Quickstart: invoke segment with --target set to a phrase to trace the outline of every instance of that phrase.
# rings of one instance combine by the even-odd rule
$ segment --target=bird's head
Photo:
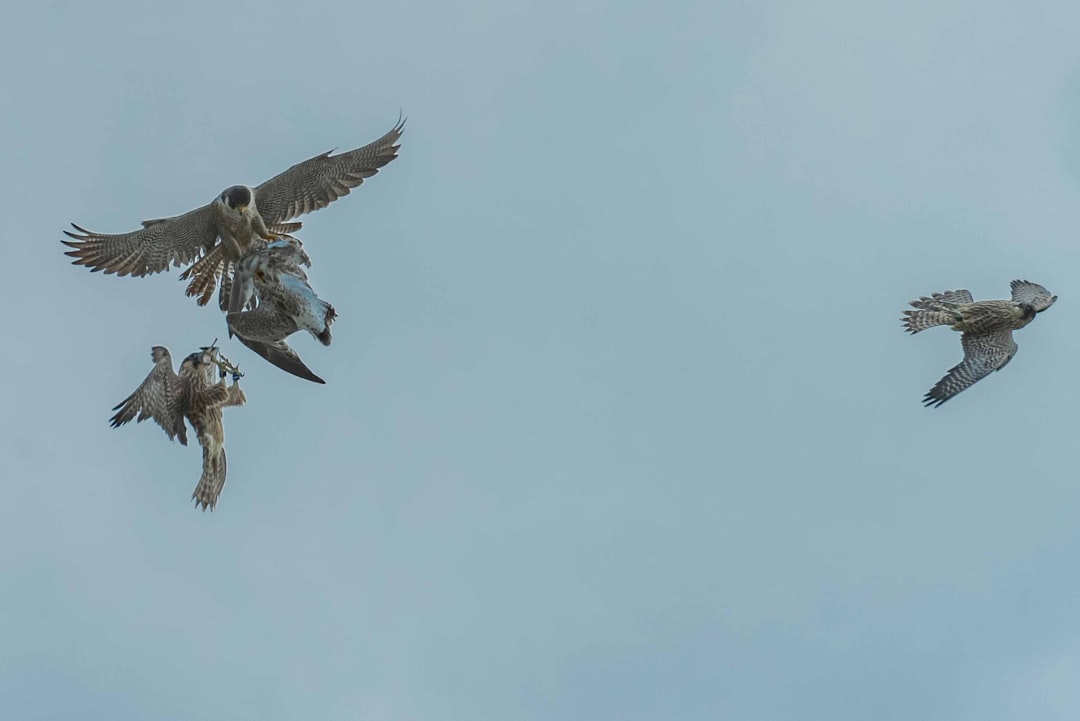
[[[210,364],[215,362],[219,350],[216,345],[217,341],[216,337],[209,346],[200,347],[201,355],[201,364]]]
[[[181,371],[185,370],[207,372],[214,362],[217,351],[215,338],[214,343],[206,347],[202,347],[199,351],[192,353],[185,357],[181,364]]]
[[[218,200],[228,209],[241,213],[246,212],[252,202],[253,193],[250,187],[238,185],[225,189]]]
[[[187,355],[181,363],[180,369],[181,373],[188,372],[195,372],[200,368],[203,362],[204,353],[200,351]]]
[[[1037,313],[1040,313],[1046,310],[1057,301],[1057,296],[1053,295],[1042,307],[1036,310]]]

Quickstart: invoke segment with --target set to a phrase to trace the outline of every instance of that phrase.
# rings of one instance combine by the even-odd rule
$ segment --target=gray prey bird
[[[1012,332],[1029,324],[1037,314],[1048,308],[1058,299],[1040,285],[1023,280],[1013,280],[1011,284],[1012,300],[975,301],[968,290],[945,291],[909,302],[917,310],[905,310],[902,321],[906,330],[913,334],[931,327],[947,325],[962,333],[961,341],[964,352],[964,360],[951,369],[925,396],[923,402],[928,407],[937,407],[991,373],[1002,369],[1012,359],[1018,348],[1012,337]]]
[[[203,452],[202,474],[192,496],[198,508],[213,510],[226,480],[226,460],[221,408],[243,405],[247,399],[237,382],[240,375],[238,369],[218,354],[217,347],[207,347],[184,358],[177,373],[173,372],[171,355],[166,347],[156,346],[152,349],[153,369],[137,389],[113,409],[116,413],[109,422],[115,428],[134,420],[138,423],[151,417],[172,440],[178,437],[182,445],[187,445],[185,417],[195,430]],[[215,369],[223,377],[227,370],[233,373],[233,384],[228,386],[221,380],[214,382]]]
[[[310,266],[310,261],[299,240],[289,235],[245,256],[238,262],[232,284],[227,319],[231,335],[235,334],[247,346],[276,366],[296,376],[319,383],[325,383],[307,367],[285,339],[299,330],[306,330],[324,345],[329,346],[332,340],[330,326],[336,316],[333,306],[317,297],[308,281],[304,266]]]
[[[144,221],[141,229],[121,234],[100,234],[72,224],[77,232],[64,231],[70,240],[61,241],[71,249],[65,254],[75,259],[72,263],[109,274],[143,276],[168,270],[170,266],[191,266],[181,276],[182,281],[191,278],[186,294],[197,297],[199,306],[207,303],[219,278],[223,286],[219,298],[219,305],[225,310],[230,295],[224,286],[229,282],[235,262],[255,248],[257,239],[269,241],[300,229],[301,223],[288,221],[301,215],[323,208],[342,197],[397,157],[404,121],[400,118],[393,128],[379,139],[358,149],[332,156],[329,151],[297,164],[258,186],[235,185],[226,189],[210,203],[180,216]]]

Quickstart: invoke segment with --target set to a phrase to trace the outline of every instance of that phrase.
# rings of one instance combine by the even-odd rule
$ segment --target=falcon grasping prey
[[[167,270],[171,265],[184,266],[194,263],[180,278],[192,278],[186,294],[198,296],[199,305],[207,304],[219,276],[223,285],[219,303],[224,311],[230,295],[224,286],[231,277],[233,264],[256,246],[256,237],[270,241],[282,234],[297,231],[302,224],[287,221],[326,206],[351,191],[397,156],[405,120],[400,120],[391,130],[376,141],[358,149],[332,156],[327,152],[300,163],[256,187],[238,185],[227,188],[209,204],[180,216],[144,221],[142,229],[122,234],[100,234],[73,224],[77,233],[64,231],[72,240],[62,241],[72,249],[65,254],[74,258],[73,263],[109,274],[143,276]]]
[[[192,497],[196,502],[196,507],[213,510],[226,479],[226,460],[221,408],[242,405],[247,401],[244,392],[238,385],[239,371],[212,346],[187,356],[181,363],[179,374],[173,372],[171,356],[167,348],[156,345],[151,351],[155,367],[138,388],[112,410],[118,411],[110,420],[112,427],[118,427],[135,419],[138,423],[151,417],[172,440],[179,436],[181,444],[187,445],[185,416],[196,432],[203,451],[202,475]],[[233,384],[227,387],[223,380],[215,383],[213,378],[215,369],[223,377],[228,370],[233,376]]]

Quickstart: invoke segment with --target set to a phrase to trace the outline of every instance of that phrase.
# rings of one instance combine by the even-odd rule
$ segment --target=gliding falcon
[[[256,246],[256,237],[267,240],[298,230],[302,223],[287,221],[326,206],[361,184],[397,156],[404,120],[400,121],[380,139],[358,149],[332,156],[329,151],[300,163],[255,187],[237,185],[227,188],[209,204],[175,217],[144,221],[142,229],[122,234],[100,234],[72,224],[77,232],[64,231],[72,240],[61,241],[73,249],[66,252],[76,263],[107,274],[142,276],[167,270],[171,265],[185,266],[199,260],[180,276],[182,280],[192,278],[187,290],[188,296],[197,295],[199,306],[207,303],[219,277],[223,285],[230,279],[233,264]],[[223,311],[229,299],[224,287],[219,301]]]
[[[185,416],[195,430],[203,452],[202,474],[192,496],[198,508],[213,510],[226,479],[226,460],[221,409],[228,406],[240,406],[246,402],[246,396],[238,384],[239,372],[226,359],[219,357],[216,347],[208,347],[184,357],[178,374],[173,372],[171,356],[167,348],[155,345],[152,350],[153,369],[139,387],[113,409],[116,413],[109,421],[114,429],[135,419],[138,423],[150,417],[164,430],[171,440],[178,436],[182,445],[187,445],[187,435],[184,420]],[[223,380],[213,383],[214,369],[219,369],[222,379],[227,369],[233,372],[233,384],[227,387]]]
[[[1028,281],[1014,280],[1011,284],[1011,300],[992,300],[975,302],[968,290],[946,291],[909,302],[917,310],[906,310],[902,319],[905,329],[913,334],[938,325],[949,325],[955,330],[962,332],[961,340],[965,359],[950,370],[925,396],[923,402],[928,407],[938,407],[957,394],[993,372],[1002,369],[1016,353],[1018,347],[1012,337],[1012,331],[1025,327],[1039,313],[1050,307],[1057,299],[1042,286]]]

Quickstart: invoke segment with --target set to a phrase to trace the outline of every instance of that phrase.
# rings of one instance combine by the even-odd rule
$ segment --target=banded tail
[[[957,311],[934,309],[904,310],[905,317],[901,319],[906,331],[913,334],[937,326],[954,324],[959,318]]]
[[[186,295],[195,297],[198,305],[203,306],[208,303],[217,284],[218,277],[226,274],[230,263],[225,259],[223,247],[219,245],[201,257],[180,275],[180,280],[191,279],[186,290]]]
[[[913,334],[929,328],[941,325],[952,325],[963,318],[957,311],[959,305],[972,303],[973,299],[970,292],[966,290],[951,290],[938,293],[933,293],[930,297],[924,296],[910,302],[911,306],[917,310],[904,310],[905,317],[901,319],[907,331]]]
[[[216,505],[217,500],[225,484],[227,463],[224,448],[219,448],[217,452],[203,445],[203,470],[198,484],[191,498],[196,501],[196,508],[201,508],[204,512],[208,507],[212,512]]]

